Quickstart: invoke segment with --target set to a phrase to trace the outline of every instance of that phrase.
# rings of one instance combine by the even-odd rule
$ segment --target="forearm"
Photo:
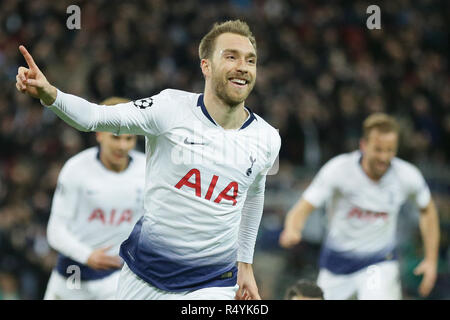
[[[55,101],[57,96],[57,88],[49,84],[48,85],[45,89],[46,90],[41,90],[40,94],[41,96],[40,100],[44,105],[48,106],[52,105]]]
[[[252,263],[249,263],[238,261],[238,271],[241,272],[248,274],[250,271],[252,275],[253,273]]]
[[[440,237],[439,220],[437,211],[434,202],[431,200],[429,204],[425,209],[421,211],[420,219],[419,223],[422,237],[424,244],[424,255],[426,260],[437,262],[438,260],[439,241]]]
[[[287,214],[285,219],[284,228],[287,229],[293,230],[300,233],[303,229],[310,214],[315,208],[307,201],[301,198]]]
[[[262,215],[264,203],[264,193],[260,193],[258,194],[249,194],[243,206],[238,238],[238,255],[237,259],[239,263],[244,263],[251,264],[253,261],[253,256],[256,239]]]
[[[118,132],[121,124],[120,113],[112,111],[111,109],[107,111],[106,108],[90,102],[82,98],[57,90],[56,99],[49,108],[63,120],[70,125],[81,131],[101,131]]]
[[[60,253],[64,255],[69,257],[74,260],[81,263],[86,264],[89,257],[93,250],[88,246],[79,241],[68,229],[63,218],[53,215],[50,219],[47,229],[47,238],[50,246]]]

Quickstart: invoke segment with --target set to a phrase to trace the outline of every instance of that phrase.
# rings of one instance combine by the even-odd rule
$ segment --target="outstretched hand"
[[[44,75],[40,70],[34,61],[31,55],[23,45],[19,46],[19,50],[22,54],[28,66],[28,68],[22,66],[18,68],[18,73],[16,76],[16,87],[20,92],[25,93],[34,98],[37,98],[43,101],[44,104],[49,105],[53,104],[56,98],[57,92],[56,88],[49,83]]]

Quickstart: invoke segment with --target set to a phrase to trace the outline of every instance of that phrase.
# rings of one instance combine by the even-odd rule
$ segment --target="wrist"
[[[252,268],[252,264],[251,263],[241,262],[243,261],[238,261],[238,268],[241,269],[250,269]]]
[[[425,256],[424,260],[428,263],[431,263],[437,265],[438,261],[438,257],[433,255],[434,256]]]
[[[286,225],[284,228],[286,232],[296,234],[300,234],[302,229],[303,229],[302,226],[297,226],[295,227],[291,225]]]
[[[57,89],[53,86],[51,85],[50,84],[48,89],[44,91],[40,100],[47,106],[49,106],[53,104],[56,100],[57,94]]]

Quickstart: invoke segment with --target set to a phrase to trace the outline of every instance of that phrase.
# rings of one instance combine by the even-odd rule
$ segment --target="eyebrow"
[[[235,49],[226,49],[222,50],[221,54],[228,53],[234,53],[238,54],[242,51]],[[246,57],[252,57],[256,58],[257,57],[255,53],[251,52],[250,51],[247,55],[246,53]]]

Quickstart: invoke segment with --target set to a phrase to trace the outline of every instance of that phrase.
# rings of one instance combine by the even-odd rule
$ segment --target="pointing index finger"
[[[35,63],[31,55],[23,45],[20,45],[19,48],[20,51],[24,57],[27,63],[30,68],[34,68],[39,69]]]

